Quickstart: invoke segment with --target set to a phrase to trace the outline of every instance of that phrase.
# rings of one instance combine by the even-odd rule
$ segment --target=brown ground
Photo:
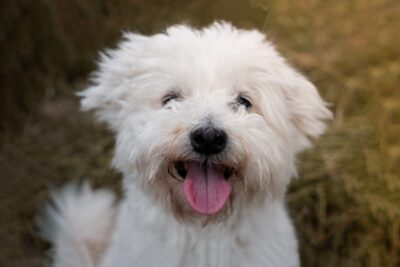
[[[295,181],[289,192],[289,206],[298,229],[304,266],[400,266],[400,96],[400,2],[395,0],[351,1],[282,0],[278,1],[204,0],[191,1],[131,0],[37,0],[4,0],[0,7],[0,105],[2,109],[0,115],[1,142],[0,153],[0,266],[11,267],[42,266],[47,245],[38,238],[35,220],[40,207],[47,198],[48,190],[61,185],[68,181],[89,179],[96,185],[108,185],[118,190],[120,176],[108,169],[113,147],[112,135],[102,126],[94,123],[90,115],[79,113],[75,92],[84,87],[88,72],[92,69],[97,50],[106,46],[113,46],[121,31],[127,29],[146,33],[155,32],[174,22],[188,21],[196,25],[204,25],[217,18],[227,19],[245,27],[255,27],[267,32],[282,52],[316,84],[326,99],[331,102],[336,118],[326,136],[316,143],[315,149],[304,154],[300,162],[300,179]]]

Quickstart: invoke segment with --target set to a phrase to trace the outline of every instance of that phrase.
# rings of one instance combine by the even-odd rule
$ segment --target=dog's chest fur
[[[208,225],[204,227],[179,222],[170,214],[144,196],[142,192],[138,191],[128,193],[129,197],[122,204],[110,248],[103,259],[102,267],[118,266],[122,267],[145,266],[190,266],[197,267],[238,266],[298,266],[299,262],[297,250],[297,244],[294,231],[286,213],[283,203],[276,202],[272,204],[260,206],[251,210],[242,211],[241,218],[235,217],[235,212],[224,222]]]

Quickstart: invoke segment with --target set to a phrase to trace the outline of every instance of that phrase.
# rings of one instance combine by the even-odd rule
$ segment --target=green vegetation
[[[47,198],[48,190],[69,181],[90,179],[96,186],[105,185],[118,189],[120,176],[108,169],[113,147],[112,135],[101,125],[94,123],[90,115],[80,113],[75,92],[84,87],[88,73],[92,70],[98,49],[114,45],[122,30],[131,30],[146,33],[156,32],[173,23],[185,21],[197,25],[204,25],[215,19],[226,19],[244,27],[255,27],[266,32],[282,53],[317,85],[324,96],[332,105],[335,117],[327,134],[316,142],[314,149],[303,154],[299,160],[300,176],[290,188],[288,204],[297,227],[302,255],[303,266],[341,266],[345,267],[372,266],[400,266],[400,17],[400,2],[395,0],[349,1],[327,1],[305,0],[299,1],[235,0],[159,1],[121,0],[109,1],[53,0],[21,1],[7,0],[2,2],[0,10],[0,84],[1,128],[0,168],[0,267],[42,266],[47,245],[36,236],[35,218],[39,207]]]

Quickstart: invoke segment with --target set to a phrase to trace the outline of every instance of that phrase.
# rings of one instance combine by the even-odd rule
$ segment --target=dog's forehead
[[[138,99],[148,98],[158,99],[173,91],[177,91],[184,96],[189,96],[207,98],[212,97],[218,93],[220,98],[224,95],[231,97],[242,92],[249,92],[250,97],[253,90],[249,90],[260,85],[260,77],[266,77],[278,72],[284,65],[283,61],[273,46],[262,33],[255,31],[239,30],[227,24],[217,24],[201,30],[197,30],[184,26],[171,27],[164,33],[148,37],[132,37],[128,43],[127,48],[128,53],[122,54],[129,58],[124,57],[133,70],[128,82],[135,85],[137,94],[141,94]],[[152,98],[148,93],[149,89],[153,91]]]
[[[249,80],[254,70],[259,69],[259,58],[263,56],[263,51],[258,51],[263,48],[254,49],[250,51],[247,46],[243,46],[231,47],[227,42],[215,43],[209,43],[201,39],[191,45],[186,45],[178,43],[171,43],[173,47],[165,52],[164,58],[166,62],[162,68],[165,73],[177,83],[177,87],[186,92],[195,94],[214,93],[228,93],[243,90],[243,88]]]

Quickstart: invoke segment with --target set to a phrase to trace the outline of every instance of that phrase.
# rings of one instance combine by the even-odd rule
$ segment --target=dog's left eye
[[[240,105],[244,106],[247,110],[248,109],[252,107],[252,104],[248,98],[242,95],[240,95],[236,98],[236,102]]]
[[[170,102],[170,101],[180,99],[181,97],[179,93],[173,92],[168,94],[163,97],[161,103],[162,101],[162,106],[164,106]]]

